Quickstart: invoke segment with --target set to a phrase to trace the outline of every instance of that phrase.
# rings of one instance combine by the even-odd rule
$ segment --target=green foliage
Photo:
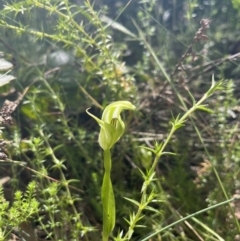
[[[239,8],[240,10],[240,1],[238,0],[232,0],[233,7],[238,10]]]
[[[100,145],[103,150],[104,168],[105,169],[101,193],[101,197],[103,208],[103,230],[102,235],[104,241],[108,241],[110,235],[115,226],[116,212],[114,192],[113,190],[111,178],[111,169],[112,165],[111,154],[110,150],[115,144],[122,136],[125,129],[125,125],[121,118],[121,112],[124,110],[133,110],[137,108],[128,101],[117,101],[108,105],[103,112],[101,120],[91,114],[87,111],[90,116],[95,119],[101,128],[100,131],[98,140]]]
[[[24,223],[37,214],[39,210],[39,203],[35,197],[36,193],[36,182],[32,182],[28,184],[27,189],[24,193],[21,191],[16,191],[14,194],[14,199],[12,204],[11,204],[4,198],[3,189],[1,185],[0,188],[0,204],[1,202],[0,209],[0,240],[7,240],[5,239],[9,237],[9,235],[12,231],[20,226],[20,224]]]
[[[239,37],[236,30],[239,26],[237,1],[183,1],[169,0],[134,1],[122,0],[76,1],[15,0],[5,1],[0,13],[0,48],[5,53],[4,60],[13,63],[12,74],[18,79],[0,88],[1,99],[15,99],[19,92],[28,90],[14,117],[14,125],[3,130],[2,136],[8,144],[3,148],[9,158],[2,161],[0,167],[6,171],[5,164],[12,166],[6,172],[12,177],[11,190],[18,190],[34,179],[37,186],[38,216],[33,215],[32,230],[37,226],[38,239],[65,240],[100,240],[105,220],[109,218],[102,215],[101,188],[105,171],[100,150],[97,143],[99,128],[84,111],[91,106],[91,115],[100,116],[106,105],[117,100],[127,100],[135,104],[137,111],[123,114],[119,122],[113,117],[109,124],[120,127],[113,139],[102,140],[114,148],[111,154],[114,161],[105,181],[109,196],[113,198],[112,185],[114,189],[116,211],[110,208],[111,216],[116,213],[116,220],[111,219],[105,239],[114,240],[196,240],[235,240],[240,231],[237,218],[238,204],[234,198],[239,189],[239,168],[238,121]],[[20,224],[14,223],[5,215],[4,229],[0,230],[3,238]],[[16,203],[24,205],[27,194],[16,192]],[[6,214],[11,208],[3,201],[2,212]],[[18,210],[13,212],[17,220],[24,219]],[[30,217],[25,209],[26,220]]]

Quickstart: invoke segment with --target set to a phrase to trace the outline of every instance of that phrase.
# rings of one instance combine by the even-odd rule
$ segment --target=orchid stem
[[[103,154],[104,160],[104,167],[105,171],[103,180],[101,198],[102,198],[103,212],[103,241],[108,241],[108,239],[115,225],[115,201],[113,189],[111,179],[111,164],[112,166],[111,159],[111,153],[109,149],[105,150],[104,150]]]

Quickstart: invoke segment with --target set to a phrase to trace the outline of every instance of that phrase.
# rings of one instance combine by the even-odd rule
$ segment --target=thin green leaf
[[[199,110],[201,110],[212,114],[213,113],[214,113],[212,110],[204,106],[205,105],[201,105],[196,108]]]
[[[156,209],[149,206],[148,207],[147,205],[145,209],[153,212],[159,214],[160,213],[159,210]]]
[[[115,29],[124,33],[134,38],[136,38],[136,35],[135,35],[129,30],[121,24],[106,16],[107,15],[103,15],[99,17],[101,18],[100,19],[104,22],[108,24],[108,26],[110,26]]]
[[[135,225],[136,228],[146,228],[148,226],[142,225]]]
[[[189,90],[187,90],[189,95],[190,96],[192,101],[192,105],[195,105],[196,103],[195,99]]]
[[[140,203],[132,199],[130,199],[125,197],[123,198],[133,203],[137,206],[139,207],[140,205]]]
[[[191,219],[198,224],[203,228],[209,233],[210,233],[214,236],[220,241],[224,241],[226,239],[224,239],[213,230],[203,223],[196,218],[194,217],[191,218]]]
[[[162,152],[161,156],[162,155],[171,155],[175,156],[179,154],[177,154],[172,152]]]
[[[139,147],[152,152],[155,154],[155,150],[151,148],[144,146],[139,146]]]
[[[103,240],[106,241],[107,241],[115,225],[115,200],[112,185],[110,177],[110,173],[106,172],[105,171],[102,187],[102,195],[103,215]]]

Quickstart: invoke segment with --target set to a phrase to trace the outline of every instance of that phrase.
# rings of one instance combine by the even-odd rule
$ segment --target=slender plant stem
[[[215,175],[222,191],[224,196],[226,199],[227,200],[229,199],[228,195],[226,191],[219,175],[212,161],[212,159],[206,147],[204,142],[198,129],[195,127],[196,132],[201,142],[203,147],[204,147],[205,152],[207,155],[213,169]],[[239,234],[240,232],[240,226],[239,221],[238,221],[233,209],[233,207],[229,204],[228,204],[231,214],[234,219],[234,223],[235,221]]]
[[[148,240],[158,234],[180,223],[189,219],[202,213],[206,212],[210,210],[229,203],[234,201],[237,198],[231,198],[233,199],[226,200],[222,202],[215,205],[209,206],[211,207],[206,208],[194,213],[187,216],[170,224],[146,237],[144,239],[138,240],[140,241],[144,241]]]
[[[182,125],[191,114],[196,110],[197,110],[200,105],[207,99],[208,95],[206,94],[196,103],[178,120],[176,120],[176,122],[172,124],[172,127],[170,132],[167,137],[167,138],[156,155],[154,159],[153,164],[150,169],[148,173],[148,178],[152,176],[154,173],[156,166],[159,161],[159,159],[162,155],[166,147],[170,141],[173,135],[178,128],[177,125]],[[130,240],[133,233],[134,228],[136,225],[141,216],[142,212],[147,204],[146,205],[147,195],[147,189],[151,182],[150,180],[145,180],[144,184],[143,185],[144,188],[142,188],[143,190],[140,205],[138,206],[138,210],[132,221],[126,234],[124,238],[128,240]]]
[[[109,149],[105,150],[104,150],[103,154],[104,160],[104,167],[105,171],[103,180],[101,198],[102,198],[103,212],[103,231],[102,233],[103,241],[108,241],[108,239],[115,225],[115,201],[113,189],[111,181],[111,167],[112,163],[111,158],[111,153]]]

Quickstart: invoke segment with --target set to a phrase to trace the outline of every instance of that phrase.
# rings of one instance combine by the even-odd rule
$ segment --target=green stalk
[[[111,181],[111,164],[112,166],[111,158],[111,154],[110,150],[114,145],[122,136],[124,132],[125,128],[125,124],[122,120],[120,115],[123,110],[133,110],[137,108],[128,101],[115,101],[107,106],[104,110],[102,116],[101,120],[89,112],[88,109],[86,111],[91,117],[95,119],[101,128],[100,131],[98,140],[99,144],[103,150],[104,167],[105,171],[102,185],[101,196],[103,208],[103,231],[102,233],[103,241],[107,241],[111,233],[115,226],[115,218],[116,214],[115,207],[115,202],[113,189]]]
[[[103,156],[104,158],[104,166],[105,170],[102,187],[101,196],[103,208],[103,234],[102,232],[103,241],[108,241],[108,239],[115,225],[115,212],[116,214],[115,207],[115,201],[114,194],[112,186],[110,174],[111,174],[111,155],[110,150],[106,149],[108,150],[104,150]]]
[[[146,237],[140,240],[141,241],[145,241],[149,240],[153,237],[162,232],[180,223],[198,215],[202,213],[206,212],[210,210],[229,203],[234,201],[237,198],[232,198],[230,199],[229,199],[219,203],[206,208],[199,211],[191,214],[176,221],[166,226],[155,232],[154,232]]]

